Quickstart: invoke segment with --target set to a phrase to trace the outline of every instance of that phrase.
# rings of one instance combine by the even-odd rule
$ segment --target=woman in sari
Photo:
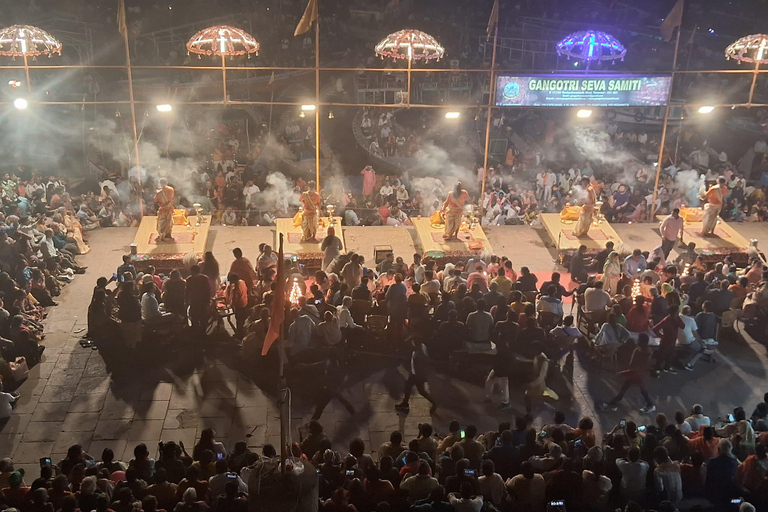
[[[612,251],[608,256],[604,265],[602,279],[605,291],[610,295],[618,294],[618,283],[621,276],[621,264],[617,251]]]
[[[80,254],[88,254],[91,250],[84,239],[82,226],[78,220],[73,217],[70,213],[65,211],[63,212],[59,211],[62,213],[62,223],[65,227],[67,236],[72,238],[77,246]]]

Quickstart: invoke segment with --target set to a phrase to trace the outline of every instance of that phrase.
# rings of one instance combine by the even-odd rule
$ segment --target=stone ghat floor
[[[213,427],[228,449],[240,439],[257,449],[267,442],[279,446],[279,425],[273,360],[261,365],[247,365],[232,346],[213,344],[201,346],[182,339],[173,352],[159,346],[144,351],[143,361],[131,361],[124,357],[103,357],[100,351],[82,348],[78,343],[86,325],[86,310],[96,278],[111,275],[134,237],[135,229],[103,229],[88,233],[93,252],[78,259],[89,271],[67,286],[45,322],[47,333],[43,362],[30,370],[29,378],[18,389],[22,396],[11,418],[0,425],[0,457],[9,456],[32,477],[37,474],[39,457],[63,458],[68,447],[78,442],[97,459],[105,447],[111,447],[118,458],[130,459],[135,445],[144,441],[155,456],[158,441],[183,441],[189,451],[204,428]],[[429,421],[443,434],[450,419],[476,424],[482,432],[523,412],[523,389],[519,382],[512,385],[512,411],[498,411],[498,395],[492,404],[483,403],[484,362],[469,362],[458,370],[439,366],[428,381],[440,408],[430,417],[428,402],[416,394],[408,416],[397,415],[392,406],[400,400],[405,373],[404,359],[379,356],[360,356],[351,363],[343,394],[357,409],[352,417],[340,403],[331,401],[320,420],[337,449],[345,450],[350,440],[360,436],[374,454],[394,429],[402,430],[407,439],[416,435],[418,423]],[[715,363],[700,362],[694,371],[662,376],[649,382],[649,390],[659,410],[671,416],[677,408],[685,410],[699,402],[710,416],[724,415],[737,404],[751,410],[768,388],[766,380],[767,352],[761,344],[736,338],[723,341]],[[560,400],[538,404],[533,412],[537,426],[551,420],[554,409],[562,409],[572,424],[582,415],[594,416],[597,429],[607,433],[621,418],[653,421],[637,411],[643,404],[638,392],[631,389],[617,413],[596,412],[595,404],[613,396],[619,384],[611,365],[601,370],[578,355],[572,365],[551,373],[548,384],[560,395]],[[487,234],[498,254],[507,254],[515,263],[539,271],[556,270],[546,234],[523,225],[490,229]],[[260,242],[272,243],[275,233],[269,228],[213,227],[208,242],[225,272],[231,260],[231,249],[238,246],[254,262]],[[313,413],[316,377],[310,372],[291,373],[291,440],[298,440],[300,428]],[[350,228],[346,235],[349,248],[363,253],[371,262],[374,245],[384,242],[374,228]],[[618,234],[638,247],[652,248],[659,238],[651,225],[618,225]],[[418,247],[414,232],[403,228],[413,237],[391,237],[396,253],[406,258]],[[735,226],[748,238],[765,238],[765,226],[741,224]]]

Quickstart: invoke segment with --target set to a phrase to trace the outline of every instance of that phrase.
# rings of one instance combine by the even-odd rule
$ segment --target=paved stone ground
[[[189,450],[202,429],[211,426],[229,449],[236,440],[246,439],[254,449],[268,442],[279,446],[279,422],[275,400],[274,367],[269,359],[262,365],[248,365],[241,360],[237,351],[225,345],[198,346],[181,339],[181,351],[171,352],[159,346],[146,349],[138,361],[102,356],[101,352],[80,348],[78,341],[86,325],[86,309],[96,277],[111,275],[134,237],[133,229],[110,229],[91,232],[89,236],[93,251],[79,260],[90,269],[64,290],[59,306],[49,310],[44,361],[30,371],[29,379],[18,388],[22,396],[12,418],[0,426],[0,457],[12,456],[17,464],[36,475],[39,457],[51,456],[55,461],[64,456],[67,447],[78,442],[97,458],[104,447],[111,447],[119,458],[130,459],[134,445],[144,441],[153,453],[158,440],[183,440]],[[502,420],[510,421],[522,411],[523,395],[519,383],[512,386],[513,411],[500,412],[495,405],[483,404],[484,363],[468,364],[459,369],[437,368],[429,384],[441,408],[430,418],[428,402],[419,396],[413,397],[409,416],[396,415],[392,407],[401,397],[405,370],[399,358],[361,356],[352,363],[344,393],[357,409],[353,417],[336,401],[328,405],[321,420],[337,448],[344,449],[352,438],[361,437],[374,452],[395,428],[403,431],[407,438],[415,436],[419,422],[430,421],[442,432],[453,417],[489,430]],[[669,414],[700,402],[710,415],[726,414],[734,405],[754,406],[768,389],[766,348],[752,341],[724,340],[716,364],[700,362],[695,372],[666,375],[650,383],[650,392],[663,412]],[[619,387],[612,368],[601,370],[577,357],[574,363],[550,374],[549,385],[560,394],[560,401],[537,405],[534,413],[539,424],[550,419],[555,408],[566,411],[569,422],[576,422],[581,415],[595,416],[598,429],[609,431],[620,418],[644,419],[636,409],[643,405],[637,391],[630,391],[618,413],[595,413],[595,404],[613,395]],[[493,228],[487,234],[497,253],[510,256],[516,267],[527,265],[533,270],[555,270],[553,249],[545,234],[523,226]],[[214,227],[208,242],[225,271],[231,259],[231,249],[238,245],[254,261],[259,242],[273,242],[275,233],[267,228]],[[375,228],[347,228],[347,243],[372,261],[374,244],[387,243],[405,257],[415,250],[416,243],[403,234],[382,240]],[[298,428],[312,415],[313,375],[303,374],[290,375],[293,440],[298,438]],[[618,225],[617,232],[638,247],[651,248],[658,242],[657,234],[650,225]],[[736,226],[747,238],[767,238],[765,225],[741,224]]]

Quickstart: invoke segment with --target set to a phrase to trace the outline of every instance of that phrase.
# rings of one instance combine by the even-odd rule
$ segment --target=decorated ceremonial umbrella
[[[31,90],[28,62],[28,57],[35,57],[41,55],[46,55],[50,57],[53,54],[61,54],[62,44],[47,32],[39,28],[28,25],[13,25],[0,30],[0,55],[14,57],[23,57],[27,84],[27,90]]]
[[[726,48],[725,55],[728,60],[732,59],[736,60],[740,63],[745,62],[755,64],[755,69],[749,95],[748,105],[751,105],[759,69],[760,64],[768,63],[768,35],[764,34],[755,34],[740,38]]]
[[[375,50],[376,55],[382,56],[380,58],[406,59],[408,63],[408,82],[407,91],[408,95],[407,104],[410,105],[411,75],[412,62],[422,60],[426,62],[433,60],[438,60],[444,56],[445,49],[430,35],[415,29],[405,29],[389,35],[376,45]]]
[[[197,54],[200,58],[202,55],[213,56],[220,56],[222,64],[223,94],[225,105],[228,100],[226,80],[226,65],[225,60],[227,56],[251,55],[252,54],[258,55],[260,45],[253,36],[241,29],[225,25],[220,25],[204,29],[195,34],[186,45],[188,52]]]
[[[617,59],[623,60],[627,52],[626,48],[616,39],[611,35],[600,31],[589,30],[572,33],[559,42],[556,47],[558,55],[566,55],[569,61],[572,57],[578,60],[586,61],[588,70],[591,62],[596,61],[612,61],[613,64]]]

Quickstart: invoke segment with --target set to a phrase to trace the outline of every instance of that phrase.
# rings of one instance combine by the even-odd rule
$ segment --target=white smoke
[[[700,188],[702,181],[702,176],[695,170],[684,170],[678,172],[675,176],[676,189],[682,192],[684,205],[685,204],[692,207],[696,207],[700,205],[699,194]]]
[[[273,208],[283,214],[288,214],[290,208],[298,207],[300,203],[299,201],[300,195],[295,189],[293,183],[282,173],[277,172],[269,174],[266,178],[267,185],[263,191],[258,195],[261,200],[268,208]]]
[[[639,163],[638,159],[631,153],[625,150],[619,148],[612,142],[609,134],[603,130],[582,126],[570,127],[573,144],[586,160],[598,160],[604,164],[620,167],[623,167],[631,163]]]
[[[455,186],[457,182],[461,181],[464,188],[470,189],[475,186],[476,176],[472,170],[456,164],[446,150],[437,146],[431,142],[425,142],[421,147],[417,155],[416,169],[418,174],[426,177],[411,178],[410,182],[413,192],[419,191],[426,210],[435,200],[443,201],[448,191]],[[439,178],[431,177],[439,175]]]

